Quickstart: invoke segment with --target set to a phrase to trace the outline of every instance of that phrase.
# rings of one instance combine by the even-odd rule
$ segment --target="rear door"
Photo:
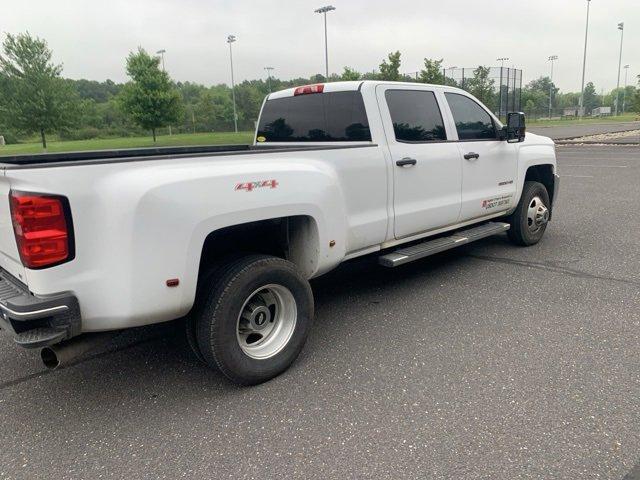
[[[384,128],[393,165],[393,185],[394,231],[396,239],[446,226],[456,223],[460,209],[461,187],[461,157],[455,142],[449,142],[443,118],[438,102],[439,93],[427,87],[422,88],[416,85],[379,85],[376,90]]]
[[[516,145],[498,139],[497,124],[487,110],[471,97],[460,93],[446,92],[445,97],[456,128],[459,149],[462,160],[462,184],[461,205],[459,221],[462,222],[508,210],[513,204],[516,190],[517,158]]]

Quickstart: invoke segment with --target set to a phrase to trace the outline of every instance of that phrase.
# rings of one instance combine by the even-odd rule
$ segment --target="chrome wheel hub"
[[[549,220],[549,210],[540,197],[536,196],[531,201],[528,207],[527,214],[527,221],[529,229],[532,233],[539,231]]]
[[[245,301],[238,316],[237,329],[237,340],[244,353],[255,359],[267,359],[279,353],[289,341],[295,329],[297,314],[296,302],[290,290],[282,285],[268,284],[254,291]]]

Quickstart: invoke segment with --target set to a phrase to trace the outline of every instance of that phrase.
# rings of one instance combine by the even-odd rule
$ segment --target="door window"
[[[470,98],[463,95],[452,93],[445,93],[446,97],[454,119],[458,135],[459,140],[496,140],[497,137],[495,125],[492,117],[476,102]]]
[[[446,140],[446,133],[442,117],[434,93],[429,91],[409,90],[387,90],[385,94],[393,125],[396,140],[400,142],[415,142],[420,143]]]

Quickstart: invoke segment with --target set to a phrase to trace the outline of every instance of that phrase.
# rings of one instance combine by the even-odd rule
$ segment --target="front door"
[[[413,85],[380,85],[376,89],[393,166],[393,184],[394,232],[396,239],[454,224],[458,218],[460,210],[462,160],[456,143],[447,141],[447,134],[438,101],[439,94],[429,89]]]
[[[517,177],[517,153],[515,145],[498,139],[496,123],[490,114],[472,98],[462,94],[447,92],[445,96],[457,130],[459,151],[462,161],[462,184],[461,205],[459,221],[462,222],[510,210],[515,199]]]

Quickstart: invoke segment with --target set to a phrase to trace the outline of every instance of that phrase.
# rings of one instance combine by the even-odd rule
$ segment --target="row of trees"
[[[62,78],[62,66],[52,63],[52,55],[45,41],[26,34],[7,35],[0,56],[0,132],[9,143],[37,133],[46,149],[46,135],[53,133],[64,139],[84,139],[97,137],[151,134],[155,140],[158,130],[171,126],[177,132],[196,132],[229,131],[233,129],[233,107],[230,87],[223,84],[209,87],[189,82],[173,82],[160,65],[160,60],[140,48],[126,58],[126,71],[131,80],[124,85],[110,81],[71,80]],[[235,90],[239,128],[252,130],[263,99],[270,91],[311,83],[330,81],[372,79],[446,84],[464,88],[496,111],[505,87],[496,83],[489,67],[478,66],[460,80],[445,76],[441,60],[425,58],[423,68],[412,76],[401,73],[401,53],[397,51],[389,54],[381,63],[377,71],[362,73],[346,66],[341,75],[333,74],[327,80],[323,75],[287,80],[247,80],[237,85]],[[548,77],[542,77],[529,83],[522,91],[522,108],[529,112],[544,111],[548,108],[550,91],[554,109],[578,105],[579,93],[560,93]],[[597,95],[593,83],[588,83],[585,91],[584,104],[587,111],[601,105],[612,105],[615,91],[604,97]],[[640,112],[640,90],[630,85],[626,91],[627,105],[635,104],[636,111]]]

